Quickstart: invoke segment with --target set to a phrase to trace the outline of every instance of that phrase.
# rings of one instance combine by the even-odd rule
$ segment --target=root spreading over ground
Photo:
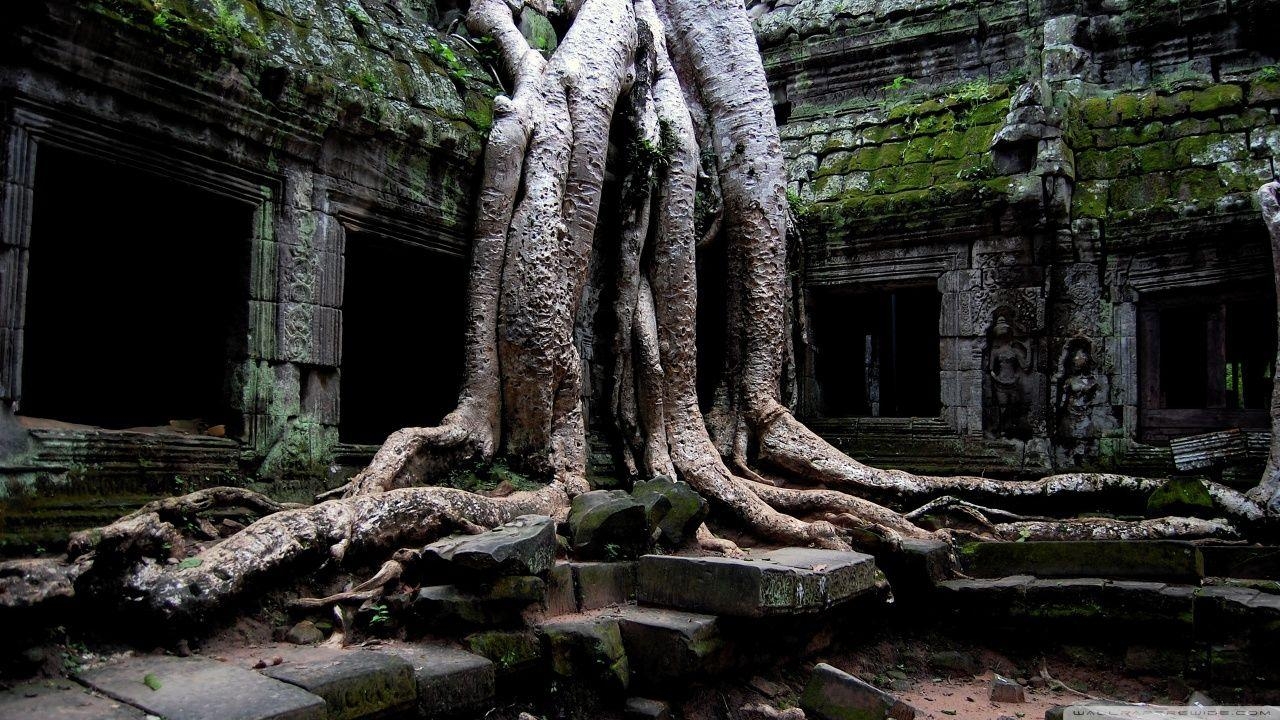
[[[1223,519],[1160,518],[1141,522],[1018,515],[999,506],[1044,506],[1091,497],[1143,501],[1161,482],[1117,475],[1072,473],[1025,483],[972,477],[928,477],[870,467],[847,457],[797,420],[779,398],[789,351],[786,182],[781,147],[759,52],[743,4],[729,0],[579,0],[534,6],[539,12],[563,14],[569,29],[549,59],[528,44],[514,21],[521,8],[503,0],[475,0],[466,21],[471,33],[496,41],[508,94],[497,97],[474,224],[467,313],[465,377],[457,407],[436,427],[404,428],[387,439],[369,466],[334,498],[308,508],[285,508],[243,491],[220,489],[148,506],[110,526],[75,537],[67,562],[40,566],[59,582],[36,583],[52,598],[73,577],[77,587],[120,593],[167,617],[199,617],[301,558],[384,554],[452,531],[477,531],[525,513],[561,514],[574,496],[587,490],[582,359],[575,341],[585,296],[611,298],[616,329],[608,401],[617,426],[624,468],[638,478],[669,475],[685,480],[749,532],[767,542],[838,548],[950,536],[917,524],[926,516],[952,512],[993,538],[1089,538],[1232,537],[1276,508],[1278,450],[1274,450],[1266,482],[1248,497],[1220,485],[1209,487]],[[713,409],[703,415],[696,387],[697,227],[694,199],[701,182],[704,196],[719,198],[716,251],[727,253],[726,362]],[[502,455],[547,482],[541,490],[493,498],[430,485],[456,465]],[[183,541],[173,521],[214,505],[244,505],[267,515],[240,532],[177,564]],[[622,173],[622,225],[612,269],[592,271],[611,137],[627,136]],[[1273,187],[1262,192],[1272,233],[1280,239],[1280,206]],[[698,536],[708,550],[733,550],[704,529]],[[383,582],[399,573],[393,559],[377,575]],[[23,596],[37,603],[39,587]]]

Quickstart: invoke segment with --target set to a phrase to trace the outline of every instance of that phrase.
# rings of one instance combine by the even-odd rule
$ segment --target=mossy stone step
[[[411,711],[417,697],[414,669],[407,661],[393,655],[366,651],[318,651],[313,658],[262,669],[262,674],[298,687],[324,699],[327,707],[326,720],[357,720]]]
[[[960,548],[959,557],[964,573],[971,577],[993,578],[1025,574],[1045,578],[1074,577],[1156,579],[1171,581],[1197,581],[1201,576],[1196,546],[1189,542],[1171,541],[1030,541],[1026,542],[983,542],[966,544]]]
[[[783,548],[749,559],[652,555],[643,556],[638,563],[637,596],[639,603],[733,617],[760,617],[818,612],[873,589],[876,582],[876,569],[873,557],[860,553],[801,548]]]

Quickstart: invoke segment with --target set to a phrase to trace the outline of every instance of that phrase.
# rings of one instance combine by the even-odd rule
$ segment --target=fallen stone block
[[[787,548],[768,553],[758,559],[648,555],[641,558],[638,567],[637,598],[641,603],[730,616],[757,617],[815,612],[851,598],[875,587],[874,558],[858,553],[796,548]]]
[[[915,708],[861,680],[830,665],[819,663],[814,669],[809,681],[800,699],[800,706],[811,720],[882,720],[889,718],[896,720],[913,720],[917,713]]]
[[[1025,689],[1018,683],[1013,680],[997,675],[992,682],[989,694],[991,701],[999,703],[1026,703]]]
[[[535,515],[525,515],[485,533],[453,536],[432,543],[425,548],[423,557],[424,569],[429,578],[433,572],[443,578],[470,583],[490,581],[505,575],[544,575],[553,566],[556,544],[555,525],[550,517]]]
[[[684,546],[693,537],[697,528],[705,519],[709,511],[709,504],[689,484],[660,476],[654,480],[636,483],[631,490],[631,495],[645,506],[649,525],[652,531],[654,540],[662,547],[674,550]]]
[[[571,551],[579,559],[614,561],[634,558],[646,551],[649,543],[649,528],[645,506],[626,492],[619,490],[595,490],[577,495],[573,500],[568,520]]]
[[[56,679],[19,684],[0,693],[0,718],[64,720],[145,720],[146,714],[133,706],[116,700],[91,694],[78,684],[67,680]]]
[[[287,663],[260,670],[263,675],[294,685],[324,699],[328,709],[326,720],[354,720],[409,710],[418,696],[412,665],[395,655],[363,651],[333,651],[315,659]]]
[[[713,616],[673,610],[632,606],[624,608],[615,616],[618,620],[635,684],[638,688],[669,689],[671,683],[686,682],[690,679],[718,672],[726,664],[725,647],[717,618]]]
[[[977,659],[972,653],[952,650],[944,650],[931,653],[928,659],[928,666],[935,672],[951,677],[972,677],[983,670]]]
[[[97,691],[169,720],[322,720],[326,717],[326,704],[323,699],[294,685],[276,680],[253,671],[206,659],[142,655],[78,674],[77,679]]]
[[[422,717],[440,718],[470,716],[485,710],[491,705],[495,692],[495,664],[487,658],[455,648],[429,645],[395,645],[379,648],[376,652],[392,654],[405,660],[412,666],[417,686],[417,709]]]

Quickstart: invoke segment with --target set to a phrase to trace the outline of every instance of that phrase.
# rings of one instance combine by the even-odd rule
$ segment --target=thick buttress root
[[[969,477],[935,478],[867,467],[844,455],[795,419],[779,400],[788,337],[785,176],[771,99],[754,37],[741,0],[570,0],[564,3],[526,2],[545,15],[563,11],[573,23],[550,59],[531,47],[516,26],[517,2],[473,0],[466,21],[473,34],[493,39],[511,93],[496,98],[474,222],[466,323],[464,378],[457,408],[434,427],[407,428],[390,435],[364,472],[311,508],[286,508],[245,491],[217,489],[152,504],[112,525],[73,538],[69,562],[0,566],[0,591],[21,576],[46,578],[47,593],[22,593],[21,605],[82,590],[135,598],[146,610],[173,621],[195,621],[292,563],[320,563],[414,547],[447,532],[475,532],[529,513],[559,515],[587,487],[583,361],[577,344],[584,296],[593,289],[592,258],[613,118],[625,117],[639,163],[628,170],[614,288],[614,375],[605,394],[619,431],[624,466],[638,477],[675,473],[758,536],[772,542],[833,548],[898,546],[905,541],[950,536],[916,524],[940,513],[955,513],[986,536],[1001,539],[1229,537],[1266,515],[1259,502],[1275,504],[1277,480],[1251,498],[1212,483],[1209,491],[1230,522],[1167,518],[1131,523],[1099,519],[1061,520],[998,509],[1004,504],[1063,497],[1144,498],[1161,482],[1106,474],[1070,474],[1025,483]],[[697,258],[699,246],[728,256],[725,377],[708,418],[699,408],[696,382]],[[423,487],[463,462],[490,459],[503,452],[549,481],[542,490],[491,498],[442,487]],[[269,516],[178,564],[186,545],[175,521],[217,504],[236,504]],[[399,579],[416,551],[402,550],[368,580],[336,596],[300,601],[310,606],[368,600]],[[714,223],[723,243],[695,236],[695,199],[701,171],[719,205]],[[703,526],[696,539],[709,552],[740,552]],[[1274,189],[1262,201],[1280,246],[1280,204]],[[0,592],[0,604],[14,605],[20,593]]]

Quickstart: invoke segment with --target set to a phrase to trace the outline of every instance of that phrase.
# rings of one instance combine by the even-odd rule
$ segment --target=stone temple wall
[[[1280,7],[1265,1],[1016,0],[1012,1],[787,0],[752,7],[781,127],[792,201],[803,230],[802,269],[811,343],[803,356],[800,413],[853,456],[908,470],[1034,474],[1068,466],[1166,473],[1172,469],[1168,439],[1239,427],[1252,449],[1259,448],[1268,424],[1256,401],[1273,370],[1239,358],[1274,352],[1269,247],[1253,193],[1275,175],[1280,143],[1280,72],[1273,32],[1280,24]],[[822,327],[819,317],[869,307],[847,299],[918,287],[937,289],[939,410],[924,417],[891,417],[831,408],[832,387],[849,382],[884,383],[886,359],[869,348],[884,339],[868,330],[866,356],[836,355],[822,344],[840,330]],[[1198,363],[1209,365],[1204,387],[1184,398],[1179,382],[1206,376]],[[895,348],[906,333],[933,337],[934,327],[895,327]],[[1226,471],[1256,482],[1256,451],[1251,461]],[[1185,339],[1205,323],[1209,348]],[[1176,367],[1180,352],[1205,355]]]
[[[38,545],[50,512],[75,525],[113,517],[135,498],[213,483],[275,480],[275,493],[288,495],[290,479],[298,480],[297,495],[307,495],[346,454],[368,452],[339,442],[344,276],[349,236],[386,238],[421,249],[430,257],[465,259],[476,168],[491,115],[492,80],[465,42],[437,30],[437,8],[428,2],[321,2],[286,0],[51,0],[9,6],[0,31],[0,375],[0,473],[6,482],[0,489],[0,523],[5,539]],[[90,159],[145,174],[164,187],[193,188],[244,209],[248,247],[229,368],[223,385],[232,417],[214,432],[176,422],[160,431],[126,431],[55,422],[32,422],[24,413],[25,342],[37,329],[25,324],[28,270],[40,273],[41,237],[32,235],[33,208],[41,205],[40,158],[67,157],[68,175]],[[128,244],[129,230],[101,227],[89,216],[82,231],[103,233],[95,242]],[[115,269],[121,288],[166,270],[159,255],[154,269]],[[173,244],[214,219],[195,211],[174,229]],[[128,348],[84,347],[84,372],[105,356]],[[388,337],[387,361],[407,365],[415,360]],[[439,312],[463,316],[462,294]],[[33,488],[48,507],[23,504]],[[131,387],[120,387],[117,402],[129,404]],[[159,366],[184,360],[161,355],[150,361]],[[138,213],[159,212],[140,196]],[[119,321],[145,324],[144,314]]]

